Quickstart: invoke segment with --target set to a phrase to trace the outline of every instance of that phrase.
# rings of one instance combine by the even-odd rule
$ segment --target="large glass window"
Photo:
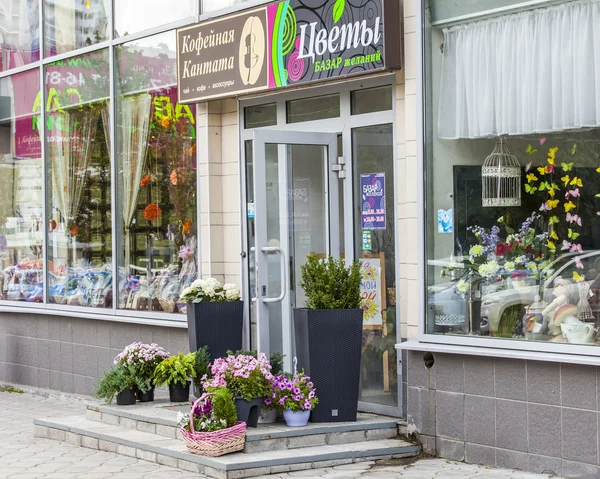
[[[43,302],[43,235],[44,223],[42,213],[43,202],[42,189],[42,162],[41,155],[39,105],[39,70],[36,69],[0,79],[0,299],[18,301]]]
[[[465,335],[558,343],[597,344],[600,321],[600,194],[600,73],[589,65],[600,65],[600,49],[589,34],[600,15],[600,2],[575,1],[527,12],[500,16],[454,27],[428,29],[426,73],[427,93],[427,130],[426,147],[428,216],[426,229],[428,294],[427,332],[437,334]],[[513,2],[495,1],[493,8]],[[434,13],[437,0],[429,3]]]
[[[3,0],[0,4],[0,71],[5,71],[9,69],[19,67],[39,60],[40,56],[39,29],[39,0]]]
[[[63,53],[108,40],[109,36],[108,30],[110,10],[110,0],[43,0],[44,8],[43,12],[44,24],[45,56],[47,57]],[[118,1],[114,3],[124,3]]]
[[[115,14],[115,36],[120,37],[192,17],[198,13],[198,0],[176,0],[169,2],[165,2],[162,0],[121,0],[114,2]]]
[[[45,69],[46,121],[46,151],[48,214],[48,270],[49,280],[48,301],[52,303],[105,308],[112,308],[112,255],[110,157],[109,96],[109,73],[108,50],[104,49],[66,61],[59,61],[49,64]]]
[[[194,105],[178,105],[175,60],[175,31],[166,33],[123,45],[116,49],[118,76],[117,89],[117,139],[116,148],[118,175],[118,205],[115,212],[120,236],[124,240],[119,246],[118,266],[119,276],[118,308],[148,311],[185,312],[185,304],[179,302],[179,292],[196,278],[197,231],[196,194],[196,130]]]

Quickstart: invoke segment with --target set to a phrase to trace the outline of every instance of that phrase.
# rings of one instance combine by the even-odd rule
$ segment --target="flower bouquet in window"
[[[188,331],[190,342],[190,350],[195,351],[204,346],[208,346],[211,359],[227,356],[227,351],[236,351],[242,348],[243,306],[239,289],[233,284],[222,284],[214,278],[208,278],[195,281],[181,292],[181,300],[187,303],[186,311],[188,322]]]
[[[212,392],[203,394],[193,405],[189,414],[180,413],[178,417],[178,426],[180,427],[183,439],[189,452],[200,455],[215,457],[242,450],[244,449],[246,432],[246,423],[238,420],[232,394],[227,387],[217,387]]]
[[[211,367],[210,376],[202,377],[204,390],[210,391],[222,386],[229,388],[234,396],[238,419],[245,422],[250,427],[256,427],[257,425],[264,398],[270,394],[272,389],[272,379],[271,366],[264,353],[259,353],[256,358],[250,355],[239,354],[215,359]]]
[[[280,375],[274,378],[271,396],[266,399],[274,404],[279,408],[283,409],[284,418],[288,426],[306,426],[311,412],[319,402],[316,393],[313,382],[303,373],[291,375],[289,374]]]

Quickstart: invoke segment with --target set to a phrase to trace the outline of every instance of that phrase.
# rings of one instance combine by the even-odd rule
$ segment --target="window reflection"
[[[120,37],[138,32],[162,25],[166,25],[170,23],[197,15],[198,11],[198,0],[174,0],[166,3],[162,0],[124,0],[114,2],[115,6],[115,36]]]
[[[48,300],[52,303],[105,308],[112,308],[112,271],[110,179],[109,78],[108,50],[102,50],[67,61],[57,61],[47,66],[45,73],[46,102],[49,107],[46,114],[48,190],[48,271],[49,281]]]
[[[43,226],[42,207],[43,203],[42,190],[42,172],[41,147],[39,131],[39,100],[39,72],[37,69],[0,79],[0,278],[0,299],[18,301],[43,302],[43,269],[42,256]]]
[[[40,59],[39,44],[39,0],[3,0],[0,4],[0,71],[4,71],[31,63]]]
[[[108,28],[110,11],[110,0],[44,0],[44,19],[45,53],[46,57],[63,53],[108,40],[109,36]]]
[[[119,308],[150,311],[185,312],[185,304],[179,301],[179,292],[196,278],[197,229],[196,218],[196,142],[195,105],[178,105],[175,60],[175,32],[171,31],[117,48],[118,81],[117,86],[117,152],[119,183],[119,202],[116,212],[124,239],[119,258]]]

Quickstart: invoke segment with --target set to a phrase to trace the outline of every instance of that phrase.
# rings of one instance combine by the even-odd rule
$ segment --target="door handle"
[[[267,256],[273,254],[277,254],[280,258],[280,271],[281,291],[279,296],[274,298],[266,298],[261,295],[260,300],[264,303],[274,303],[283,301],[286,293],[287,280],[286,273],[286,262],[284,256],[283,250],[278,247],[263,247],[259,250]]]

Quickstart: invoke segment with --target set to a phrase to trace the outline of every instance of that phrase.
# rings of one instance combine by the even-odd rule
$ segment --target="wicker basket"
[[[204,456],[216,457],[230,453],[243,450],[245,445],[246,429],[246,423],[240,421],[234,426],[220,430],[211,432],[196,432],[194,429],[193,412],[195,407],[212,394],[206,393],[196,400],[192,406],[190,416],[190,432],[182,428],[181,433],[187,448],[191,453]]]

